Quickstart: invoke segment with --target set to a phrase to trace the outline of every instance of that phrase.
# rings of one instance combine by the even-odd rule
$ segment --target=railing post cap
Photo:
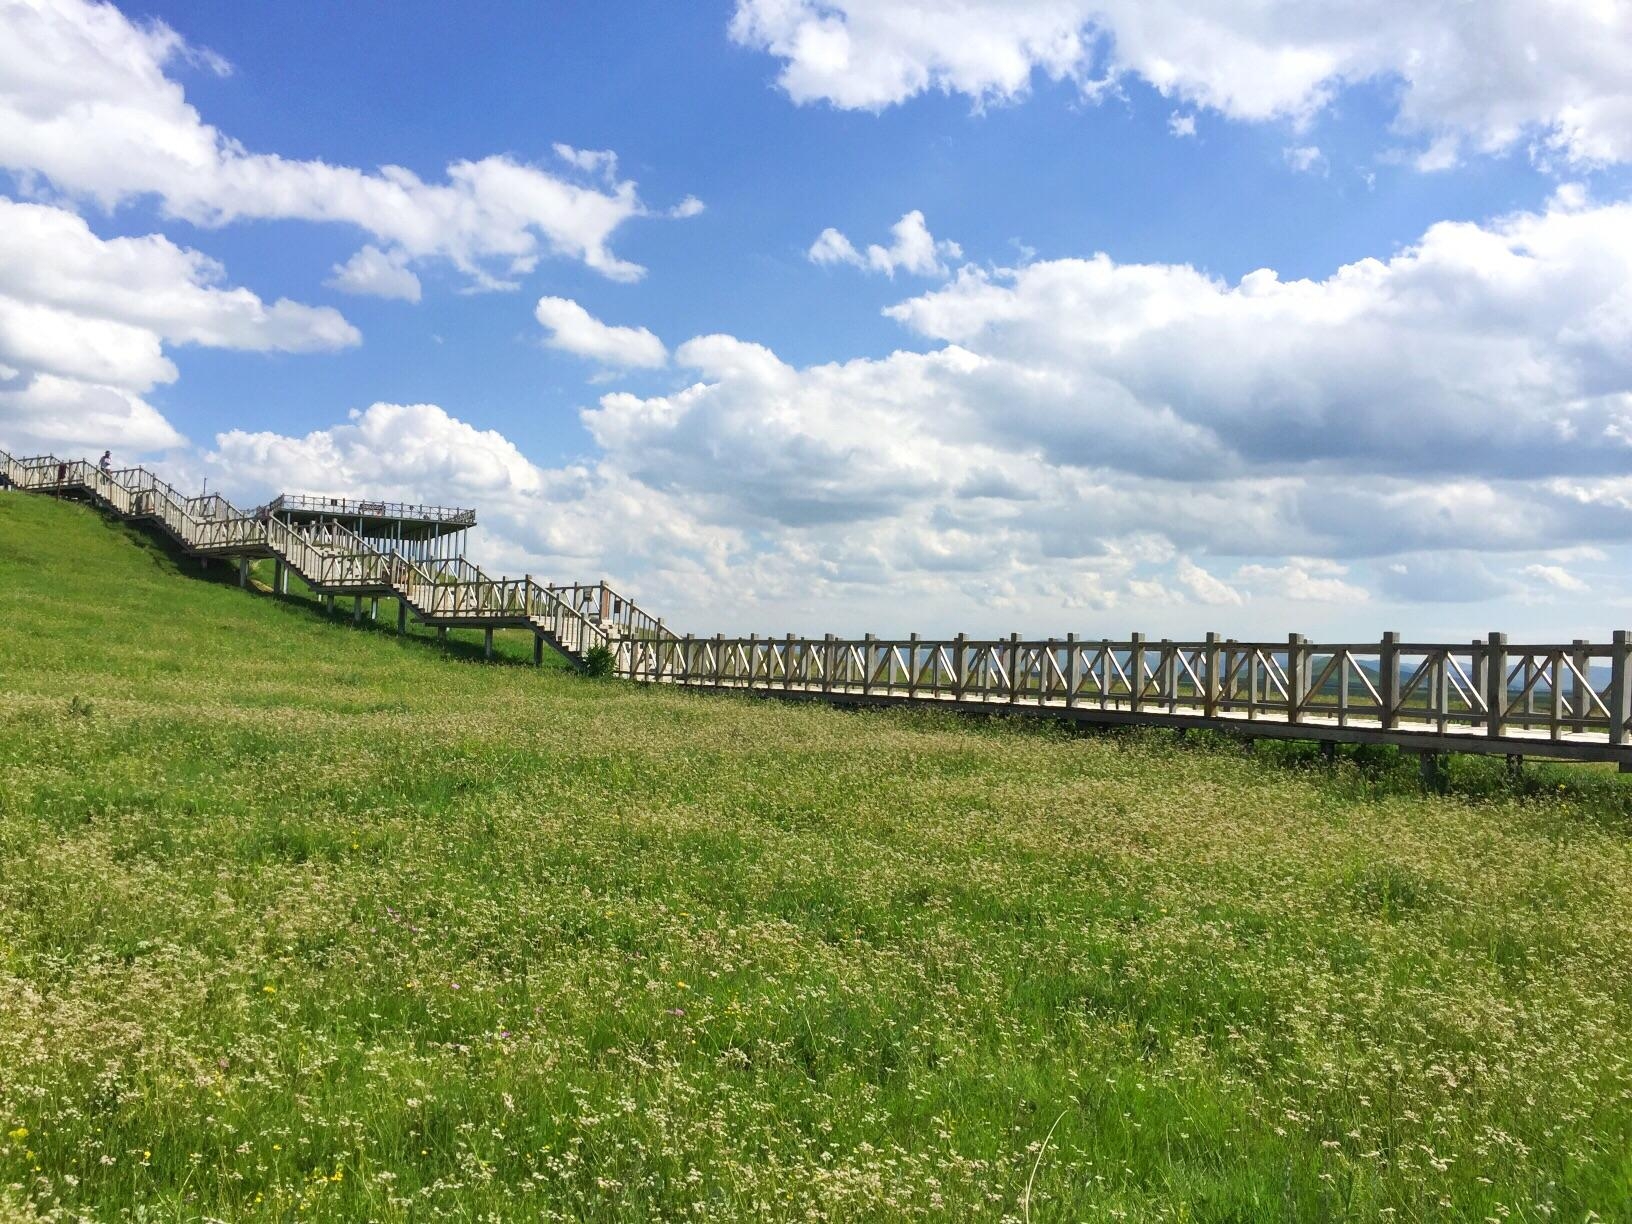
[[[1501,632],[1491,631],[1488,636],[1488,643],[1493,646],[1504,645],[1507,643],[1507,635]]]
[[[1385,644],[1398,644],[1402,635],[1397,631],[1384,631],[1382,638]]]
[[[1612,641],[1617,645],[1623,645],[1632,639],[1632,632],[1623,629],[1613,631]]]

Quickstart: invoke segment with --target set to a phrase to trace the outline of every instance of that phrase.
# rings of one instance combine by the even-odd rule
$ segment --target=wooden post
[[[748,663],[748,675],[747,679],[748,687],[752,689],[756,678],[758,653],[757,649],[758,641],[757,633],[752,633],[749,640]]]
[[[1076,634],[1072,632],[1066,635],[1066,645],[1068,652],[1066,675],[1067,690],[1065,697],[1065,705],[1069,708],[1076,707],[1078,696],[1078,689],[1082,680],[1080,654]]]
[[[484,629],[484,659],[491,660],[493,652],[493,630],[490,626]]]
[[[439,626],[437,629],[437,638],[440,643],[445,643],[447,639],[447,635],[448,631],[446,626]]]
[[[1501,736],[1507,701],[1507,638],[1505,634],[1493,632],[1489,634],[1484,656],[1485,690],[1483,694],[1487,708],[1487,735],[1493,738]]]
[[[354,624],[360,623],[362,619],[362,613],[363,605],[361,595],[353,595],[353,618]]]
[[[871,632],[864,635],[862,655],[863,659],[862,690],[864,695],[871,693],[873,669],[872,665],[875,637]]]
[[[1627,724],[1632,720],[1632,679],[1629,675],[1629,669],[1632,665],[1632,636],[1625,630],[1616,630],[1613,635],[1613,645],[1611,663],[1611,679],[1608,704],[1610,717],[1609,742],[1618,745],[1627,743]]]
[[[684,678],[676,677],[683,682],[690,683],[693,674],[695,662],[695,645],[693,633],[686,633],[684,640],[683,658]]]
[[[1588,687],[1579,677],[1590,677],[1590,667],[1589,656],[1586,649],[1589,644],[1586,640],[1577,638],[1573,643],[1576,648],[1572,654],[1571,661],[1577,674],[1573,681],[1572,685],[1575,696],[1574,709],[1576,719],[1574,730],[1579,733],[1586,729],[1586,720],[1591,717],[1592,703]]]
[[[1378,692],[1383,701],[1380,718],[1383,729],[1396,729],[1399,724],[1400,687],[1401,683],[1400,636],[1397,631],[1384,632],[1379,654],[1379,679]]]
[[[1309,661],[1310,655],[1303,635],[1293,633],[1288,636],[1287,666],[1288,723],[1300,722],[1309,694],[1310,672]]]
[[[1019,634],[1015,632],[1010,634],[1008,656],[1009,686],[1008,700],[1011,704],[1017,702],[1021,690]]]
[[[835,635],[827,632],[824,636],[824,643],[822,661],[822,691],[828,694],[832,689],[832,679],[834,659],[834,645]]]
[[[247,557],[240,557],[238,561],[239,584],[241,588],[247,588],[249,580],[250,568],[250,559]]]
[[[783,687],[786,692],[793,688],[795,646],[795,637],[792,633],[788,633],[785,640],[784,657],[783,661],[784,667]]]
[[[400,636],[407,632],[408,606],[405,598],[398,598],[397,632]]]
[[[541,667],[543,662],[544,652],[544,637],[542,633],[535,631],[534,638],[533,660],[535,667]]]
[[[963,701],[967,688],[967,635],[960,632],[956,637],[953,653],[953,690],[955,700]]]
[[[1142,708],[1145,670],[1145,636],[1141,633],[1135,632],[1130,635],[1130,657],[1129,682],[1131,686],[1130,709],[1136,713]]]
[[[1221,691],[1221,679],[1220,666],[1221,654],[1219,645],[1220,637],[1217,632],[1209,632],[1205,635],[1204,664],[1204,690],[1202,694],[1203,710],[1206,717],[1213,718],[1218,716]]]
[[[725,675],[724,639],[722,634],[716,634],[714,640],[715,644],[714,655],[714,672],[713,681],[716,686],[720,685]]]
[[[918,665],[918,654],[920,635],[916,632],[912,632],[909,637],[908,664],[908,693],[909,699],[915,699],[917,695]]]

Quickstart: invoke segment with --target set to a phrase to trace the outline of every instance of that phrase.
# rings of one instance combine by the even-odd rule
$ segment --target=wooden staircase
[[[409,616],[430,627],[486,629],[490,654],[492,629],[521,628],[535,633],[535,661],[547,644],[582,669],[598,647],[614,652],[631,639],[675,638],[657,619],[605,584],[544,585],[531,578],[493,578],[462,556],[436,560],[412,560],[333,522],[293,524],[268,507],[242,512],[216,493],[189,498],[145,467],[104,470],[84,460],[67,460],[51,455],[17,459],[0,450],[0,487],[85,499],[118,518],[153,524],[192,557],[236,559],[244,582],[252,559],[271,558],[276,562],[275,591],[287,593],[287,573],[296,572],[319,597],[398,598],[400,630]]]

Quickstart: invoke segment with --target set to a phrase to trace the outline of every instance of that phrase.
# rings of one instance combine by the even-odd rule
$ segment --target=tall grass
[[[0,1204],[0,1219],[1208,1219],[1625,1219],[1632,1194],[1632,850],[1611,781],[1521,796],[1475,769],[1446,795],[1424,796],[1385,759],[1306,768],[1287,753],[909,713],[857,713],[650,689],[473,660],[479,648],[326,620],[310,601],[243,592],[83,508],[0,494]]]

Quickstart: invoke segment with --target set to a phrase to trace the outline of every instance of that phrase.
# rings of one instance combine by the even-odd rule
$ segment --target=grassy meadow
[[[0,493],[0,1221],[67,1220],[1569,1220],[1632,1218],[1632,823],[1622,779],[1597,770],[1537,769],[1516,789],[1495,761],[1454,761],[1447,794],[1421,794],[1413,763],[1378,752],[1325,767],[1303,749],[1178,741],[1161,734],[1076,736],[1049,725],[845,711],[649,689],[531,666],[525,636],[483,665],[475,637],[397,639],[390,604],[376,626],[325,618],[310,600],[252,592],[83,507]]]

